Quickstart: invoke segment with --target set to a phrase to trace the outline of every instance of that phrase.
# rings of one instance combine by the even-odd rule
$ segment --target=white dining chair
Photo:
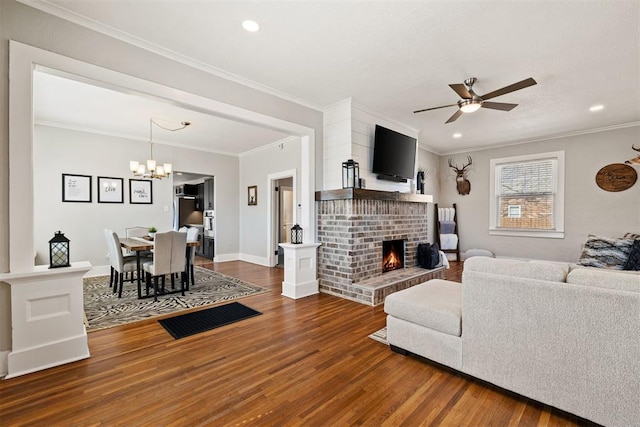
[[[118,293],[118,297],[121,298],[122,294],[124,278],[124,273],[134,273],[137,269],[137,263],[135,257],[124,257],[122,253],[119,239],[117,235],[113,230],[105,229],[105,238],[108,246],[111,268],[110,287],[113,283],[113,291]]]
[[[156,233],[154,241],[154,248],[153,261],[145,263],[143,267],[146,274],[146,286],[150,287],[152,278],[153,278],[154,296],[154,301],[157,301],[158,289],[158,280],[162,279],[162,290],[165,291],[165,276],[170,275],[173,288],[175,285],[173,272],[174,273],[184,273],[186,264],[186,250],[187,234],[175,231],[161,233]],[[184,297],[185,285],[185,281],[182,274],[180,281],[182,294]]]
[[[189,256],[190,261],[188,266],[189,268],[189,274],[192,287],[195,286],[194,271],[194,264],[196,249],[195,245],[188,249],[190,253]],[[187,228],[187,242],[194,241],[198,241],[199,230],[195,227]]]

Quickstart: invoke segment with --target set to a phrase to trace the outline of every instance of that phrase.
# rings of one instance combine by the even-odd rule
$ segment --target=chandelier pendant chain
[[[172,171],[172,167],[171,163],[157,164],[153,156],[153,125],[155,125],[162,129],[174,132],[185,128],[191,124],[190,122],[182,121],[180,127],[176,128],[168,128],[161,125],[152,118],[150,118],[149,142],[150,146],[150,157],[145,164],[138,161],[130,161],[130,171],[137,177],[161,179],[170,176]]]

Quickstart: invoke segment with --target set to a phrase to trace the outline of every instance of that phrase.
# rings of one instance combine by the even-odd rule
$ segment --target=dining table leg
[[[140,251],[136,251],[136,258],[137,278],[137,283],[138,299],[142,299],[141,286],[141,260]]]
[[[183,277],[186,282],[185,285],[185,290],[189,291],[190,275],[191,251],[191,248],[187,247],[186,250],[186,266],[185,271]]]

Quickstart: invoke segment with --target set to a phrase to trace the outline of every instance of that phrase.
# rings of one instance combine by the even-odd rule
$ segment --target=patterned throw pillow
[[[634,239],[627,239],[611,238],[592,235],[589,235],[586,242],[581,256],[577,263],[578,265],[619,270],[623,269],[629,258]]]
[[[623,238],[626,239],[640,239],[640,234],[636,233],[626,233]]]
[[[624,270],[640,271],[640,238],[635,239],[627,262],[624,267]]]

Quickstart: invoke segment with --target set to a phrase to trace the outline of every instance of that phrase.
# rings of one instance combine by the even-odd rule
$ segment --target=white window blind
[[[539,233],[539,237],[562,237],[563,231],[563,186],[564,152],[559,152],[491,160],[492,187],[491,202],[491,217],[490,230],[494,234],[535,235]],[[546,236],[542,233],[551,233]]]

